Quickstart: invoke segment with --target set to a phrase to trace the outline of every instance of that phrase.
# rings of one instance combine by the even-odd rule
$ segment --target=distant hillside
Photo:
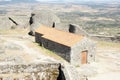
[[[120,0],[37,0],[35,1],[45,2],[49,2],[62,3],[66,3],[70,2],[75,3],[86,3],[93,2],[98,3],[102,2],[103,3],[107,3],[120,2]]]
[[[116,3],[120,2],[120,0],[0,0],[0,5],[3,4],[15,3],[22,2],[28,3],[39,2],[52,3],[111,3],[116,2]]]
[[[10,4],[23,2],[25,3],[29,3],[38,2],[35,0],[0,0],[0,5]]]
[[[88,2],[93,3],[91,2],[96,3],[107,3],[120,2],[120,0],[0,0],[0,4],[14,3],[19,2],[25,2],[29,3],[34,2],[39,2],[37,1],[41,2],[45,2],[50,3],[48,2],[53,3],[51,2],[58,3],[70,3],[68,2],[72,3],[70,2],[75,3],[90,3]]]
[[[36,0],[13,0],[10,2],[36,2]]]
[[[0,1],[0,5],[2,5],[11,3],[11,1]]]

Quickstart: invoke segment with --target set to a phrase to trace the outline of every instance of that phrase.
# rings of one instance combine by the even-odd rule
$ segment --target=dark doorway
[[[75,26],[70,24],[69,27],[69,32],[71,33],[75,33],[76,31],[76,30]]]
[[[53,22],[52,28],[55,28],[55,22]]]

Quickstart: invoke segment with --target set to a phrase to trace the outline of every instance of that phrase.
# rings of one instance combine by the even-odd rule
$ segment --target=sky
[[[11,1],[9,0],[0,0],[1,1]]]
[[[36,0],[39,1],[119,1],[117,0]]]
[[[105,0],[36,0],[39,1],[107,1]],[[0,0],[1,1],[12,1],[10,0]],[[108,1],[110,0],[106,0]]]
[[[108,2],[115,1],[120,1],[120,0],[37,0],[35,1],[48,2],[52,2],[50,1],[55,2],[53,1],[57,2],[55,1],[60,2],[79,2],[77,1],[81,2],[92,1],[99,2],[103,1],[101,2],[106,1],[110,1]],[[0,0],[1,1],[12,1],[10,0]],[[19,0],[18,1],[22,1],[20,0]],[[36,0],[32,0],[34,1]],[[27,1],[28,0],[26,0],[26,1]],[[16,0],[16,1],[17,1],[17,0]]]

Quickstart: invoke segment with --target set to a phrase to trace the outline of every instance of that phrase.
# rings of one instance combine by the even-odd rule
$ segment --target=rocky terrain
[[[63,67],[63,71],[67,80],[82,80],[86,79],[91,80],[120,80],[120,49],[120,43],[107,42],[103,41],[96,41],[97,46],[96,55],[96,61],[90,64],[88,64],[80,66],[73,66],[71,65],[63,59],[51,52],[41,47],[36,43],[35,44],[34,36],[29,36],[28,33],[29,32],[37,27],[39,27],[40,24],[44,24],[52,27],[54,22],[55,22],[56,29],[57,28],[67,31],[71,23],[72,24],[76,24],[83,29],[89,34],[105,35],[110,36],[118,35],[120,30],[119,17],[120,17],[119,12],[119,3],[107,4],[100,4],[95,6],[92,4],[58,4],[32,3],[15,3],[14,5],[12,4],[0,5],[0,63],[1,65],[12,64],[21,64],[25,66],[27,66],[23,64],[30,64],[30,66],[33,62],[34,64],[41,63],[57,63],[57,66],[54,68],[56,71],[55,75],[59,75],[58,66],[59,68],[58,63],[62,63]],[[10,76],[16,76],[21,77],[29,75],[33,75],[34,76],[36,74],[30,74],[26,73],[21,75],[21,74],[4,74],[0,73],[0,78],[4,76],[4,77],[9,78]],[[9,21],[9,17],[15,21],[18,25],[14,24],[10,19]],[[30,18],[34,19],[31,22],[31,25],[30,22]],[[33,16],[30,16],[32,12]],[[44,72],[43,74],[41,74],[43,77]],[[25,80],[29,80],[31,79],[27,79]],[[52,77],[51,80],[53,80]],[[57,78],[56,76],[54,77]]]
[[[60,24],[60,20],[52,11],[46,10],[42,10],[38,11],[33,11],[31,14],[30,21],[29,19],[30,29],[30,33],[28,34],[34,35],[35,33],[35,29],[36,29],[42,25],[46,25],[47,26],[54,27],[58,25],[55,24]],[[55,26],[53,26],[53,25],[54,25]]]
[[[118,43],[114,43],[98,41],[97,43],[96,60],[96,61],[90,64],[86,64],[81,66],[73,66],[71,65],[61,58],[53,53],[42,48],[37,45],[34,40],[34,37],[28,35],[27,33],[29,30],[20,29],[23,31],[21,32],[16,29],[17,30],[10,30],[9,32],[5,31],[1,33],[0,38],[0,63],[1,65],[10,64],[28,64],[37,63],[35,64],[42,63],[61,63],[64,65],[64,69],[63,69],[66,79],[66,80],[80,80],[80,78],[84,78],[83,79],[87,78],[90,80],[104,80],[108,79],[110,80],[114,80],[114,78],[117,80],[119,80],[120,72],[120,63],[119,65],[120,59],[119,60],[120,53],[120,44]],[[26,73],[21,75],[19,74],[11,74],[11,75],[12,76],[16,75],[19,77],[23,75],[32,75],[30,74],[26,74]],[[7,74],[6,75],[0,74],[0,76],[9,76],[7,77],[11,76]],[[17,34],[14,34],[15,33]],[[109,77],[110,76],[112,77]],[[76,76],[76,79],[75,78]]]
[[[12,35],[12,33],[10,34],[5,35],[5,34],[0,35],[0,78],[6,79],[10,80],[10,78],[14,79],[18,79],[23,78],[23,80],[26,76],[26,80],[27,80],[27,75],[30,79],[30,75],[32,80],[33,77],[31,76],[32,74],[35,78],[35,72],[38,74],[37,69],[43,71],[39,71],[39,76],[40,80],[50,78],[50,77],[47,76],[51,76],[51,77],[52,80],[57,79],[59,72],[58,70],[59,66],[59,61],[58,61],[54,58],[53,58],[46,54],[44,54],[45,52],[38,48],[38,47],[34,42],[33,44],[34,38],[31,37],[27,35],[27,33],[23,35],[24,34],[16,34],[15,36],[14,31]],[[34,66],[38,66],[39,64],[40,69]],[[30,65],[34,67],[32,68],[28,67],[31,66]],[[18,66],[19,67],[14,67],[14,66]],[[56,72],[53,74],[51,73]],[[45,71],[48,70],[48,72]],[[45,74],[44,75],[44,76],[41,75]],[[48,69],[49,67],[49,71]],[[36,71],[34,71],[35,69]]]
[[[10,17],[14,20],[20,25],[24,26],[28,26],[29,19],[31,15],[32,12],[37,11],[39,11],[38,12],[42,10],[45,11],[45,10],[48,11],[49,14],[43,17],[45,17],[51,13],[52,12],[58,16],[59,17],[63,27],[61,28],[65,29],[68,27],[65,27],[70,25],[68,24],[76,24],[80,26],[85,29],[85,30],[91,34],[103,35],[112,36],[119,34],[120,29],[119,24],[120,26],[119,21],[120,21],[119,18],[120,17],[119,14],[120,10],[119,9],[119,3],[112,3],[114,4],[109,3],[105,3],[105,4],[100,3],[94,4],[96,3],[91,4],[86,3],[72,4],[73,3],[68,4],[60,3],[62,4],[52,3],[54,4],[44,3],[15,3],[14,5],[10,4],[6,4],[4,7],[4,5],[0,5],[0,24],[1,22],[0,28],[4,29],[6,28],[10,28],[14,26],[16,26],[7,18]],[[58,19],[57,20],[58,22]],[[50,13],[49,12],[50,11]]]

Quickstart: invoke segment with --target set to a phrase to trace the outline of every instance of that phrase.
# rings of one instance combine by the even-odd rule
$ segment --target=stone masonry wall
[[[4,79],[6,78],[1,75],[5,74],[3,75],[8,74],[15,74],[13,73],[18,74],[22,74],[27,73],[31,74],[26,76],[28,77],[32,79],[23,79],[26,80],[57,80],[57,78],[59,74],[59,69],[58,71],[59,65],[60,64],[54,63],[40,63],[34,64],[36,63],[32,64],[1,64],[0,67],[0,77],[1,79],[0,80],[4,80],[2,79],[8,80],[17,80],[13,78],[11,77],[13,76],[8,76],[12,78],[13,79]],[[23,76],[17,79],[18,80],[24,80],[20,78],[22,78],[26,77],[25,76],[23,77]]]
[[[70,47],[68,47],[64,45],[51,41],[44,38],[39,35],[41,34],[36,33],[35,36],[36,36],[35,41],[45,48],[50,50],[54,52],[58,55],[67,60],[68,61],[70,61],[70,49],[71,51]]]
[[[42,43],[41,38],[42,34],[40,34],[36,32],[35,33],[35,42],[40,43],[38,44],[42,45],[41,41]]]
[[[70,60],[71,64],[78,66],[82,65],[81,64],[81,55],[82,51],[86,51],[87,49],[88,53],[87,58],[87,63],[89,63],[95,61],[95,51],[96,49],[95,42],[94,42],[89,39],[85,37],[84,39],[83,39],[78,43],[72,47],[71,52],[71,62]]]
[[[54,52],[58,55],[60,56],[69,62],[70,60],[70,48],[66,46],[52,41],[42,38],[42,42],[43,46],[44,47]]]

